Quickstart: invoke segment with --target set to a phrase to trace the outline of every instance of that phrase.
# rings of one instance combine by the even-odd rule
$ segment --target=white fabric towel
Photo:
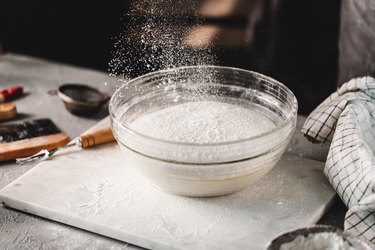
[[[345,230],[357,235],[365,238],[375,244],[375,159],[374,155],[375,149],[375,79],[371,77],[354,78],[343,85],[334,93],[330,96],[311,113],[303,126],[302,131],[308,138],[315,142],[331,142],[330,148],[324,170],[324,173],[334,188],[348,208],[345,220]]]

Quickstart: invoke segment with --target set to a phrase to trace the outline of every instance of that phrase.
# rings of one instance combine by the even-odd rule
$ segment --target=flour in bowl
[[[145,115],[133,121],[129,124],[129,128],[148,136],[164,140],[187,143],[198,143],[196,144],[229,142],[249,138],[270,131],[276,127],[275,123],[266,116],[258,111],[232,104],[214,101],[198,101],[180,104],[162,109]]]

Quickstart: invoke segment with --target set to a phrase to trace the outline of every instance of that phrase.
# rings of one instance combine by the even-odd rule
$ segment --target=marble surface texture
[[[57,98],[48,96],[47,91],[56,88],[61,84],[68,82],[81,82],[98,88],[112,94],[119,82],[102,72],[76,67],[16,54],[5,54],[0,57],[0,87],[19,84],[25,87],[25,96],[14,101],[20,114],[15,121],[47,117],[52,119],[61,129],[73,138],[83,132],[106,116],[106,109],[91,119],[77,117],[67,112],[62,103]],[[59,223],[34,215],[9,208],[0,206],[0,249],[7,249],[129,249],[134,249],[138,247]],[[299,131],[306,117],[298,116],[297,129],[287,150],[288,154],[320,161],[324,161],[327,154],[328,146],[309,143]],[[27,165],[18,165],[13,162],[2,162],[0,166],[0,189],[4,187],[29,170],[34,168],[35,164]],[[342,202],[336,199],[332,207],[319,223],[341,226],[346,209]]]
[[[6,206],[100,234],[139,246],[152,249],[264,249],[268,242],[278,235],[286,231],[316,223],[332,203],[335,193],[322,173],[323,163],[285,154],[275,168],[255,185],[241,192],[226,196],[214,198],[194,198],[182,197],[165,193],[150,185],[148,181],[137,173],[123,156],[116,142],[95,148],[84,150],[76,148],[61,152],[52,159],[44,161],[0,191],[0,200]],[[92,129],[109,126],[109,120],[105,119]]]

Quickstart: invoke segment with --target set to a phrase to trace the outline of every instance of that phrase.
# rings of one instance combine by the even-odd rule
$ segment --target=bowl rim
[[[159,70],[147,73],[132,79],[126,82],[115,91],[110,100],[108,105],[109,113],[112,122],[113,124],[113,120],[117,122],[120,127],[129,133],[147,139],[145,140],[155,141],[163,143],[170,144],[177,146],[186,146],[199,147],[233,145],[256,140],[269,135],[274,134],[283,129],[292,121],[295,123],[297,118],[298,104],[297,100],[293,92],[286,86],[282,83],[270,77],[254,71],[233,67],[210,65],[193,65],[191,66],[184,66],[166,69]],[[283,123],[270,130],[265,132],[258,135],[231,141],[226,142],[206,143],[182,142],[175,141],[156,138],[136,131],[123,124],[118,118],[115,114],[113,104],[115,96],[117,96],[120,91],[128,85],[138,81],[144,78],[149,78],[155,75],[159,75],[164,73],[168,73],[175,72],[179,70],[194,69],[198,69],[201,68],[206,68],[217,69],[232,70],[241,72],[245,73],[249,73],[258,77],[265,81],[275,83],[285,89],[292,97],[292,111],[287,119],[283,120]],[[117,137],[115,131],[114,133],[115,138]],[[235,86],[241,88],[245,87]]]

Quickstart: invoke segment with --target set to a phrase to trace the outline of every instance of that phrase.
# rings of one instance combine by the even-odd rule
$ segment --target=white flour
[[[249,138],[263,133],[275,128],[275,124],[268,118],[259,112],[240,106],[221,102],[209,101],[198,101],[180,104],[156,111],[145,115],[135,120],[129,124],[130,128],[138,132],[155,138],[177,142],[192,143],[216,143],[234,141]]]
[[[110,74],[116,76],[121,79],[126,83],[128,78],[132,78],[141,74],[154,71],[161,69],[174,68],[179,66],[216,64],[218,61],[211,44],[208,40],[205,49],[193,49],[187,42],[190,38],[196,32],[194,27],[201,27],[202,23],[198,13],[201,5],[200,1],[190,1],[188,5],[182,0],[160,0],[156,1],[144,0],[138,0],[136,1],[131,1],[130,10],[126,13],[125,24],[127,28],[123,30],[117,35],[112,54],[112,58],[109,63],[109,68]],[[183,15],[179,18],[177,23],[172,20],[176,17],[176,13],[181,13],[181,6],[184,8],[183,12],[189,13],[187,17]],[[196,38],[194,42],[199,43],[199,38]],[[167,5],[170,12],[165,11]]]

